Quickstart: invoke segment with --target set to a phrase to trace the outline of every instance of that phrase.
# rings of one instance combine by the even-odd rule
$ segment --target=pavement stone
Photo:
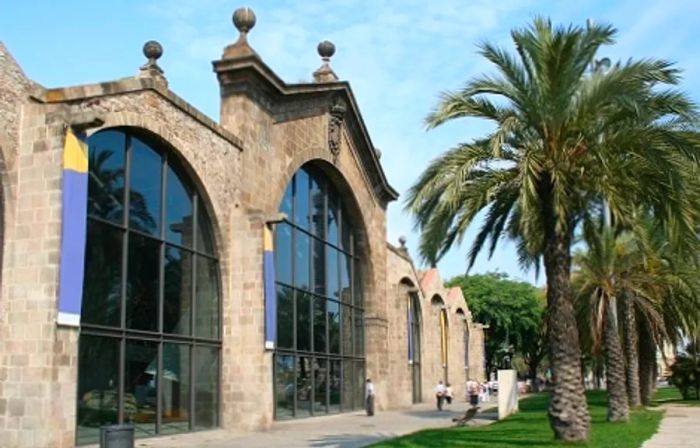
[[[700,447],[700,407],[677,405],[664,405],[665,412],[658,431],[654,436],[643,444],[641,448],[681,448]]]
[[[435,410],[434,404],[418,404],[407,409],[381,412],[377,412],[374,417],[367,417],[364,412],[357,412],[274,423],[271,429],[265,431],[238,433],[225,430],[206,431],[175,436],[168,436],[136,440],[136,448],[183,448],[187,447],[214,448],[244,447],[249,448],[283,447],[288,448],[317,447],[356,448],[424,429],[447,427],[454,425],[451,421],[453,417],[461,416],[469,407],[468,403],[455,403],[440,411]],[[492,403],[482,404],[482,410],[471,425],[485,425],[497,420],[497,410]]]

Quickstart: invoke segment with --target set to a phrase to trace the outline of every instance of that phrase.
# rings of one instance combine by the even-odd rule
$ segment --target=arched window
[[[79,444],[98,442],[99,426],[109,423],[134,423],[137,437],[176,433],[217,426],[219,402],[220,302],[218,263],[214,250],[210,222],[199,195],[175,157],[154,138],[130,129],[113,129],[99,132],[89,138],[88,217],[84,287],[79,345],[77,440]]]
[[[320,171],[306,164],[293,176],[280,205],[280,211],[286,214],[286,219],[276,226],[274,249],[277,295],[277,336],[274,367],[275,416],[278,420],[346,411],[362,407],[364,394],[364,351],[363,298],[359,272],[361,257],[356,244],[356,233],[341,197],[328,178]]]
[[[420,328],[421,314],[419,297],[417,291],[411,290],[408,294],[409,337],[409,357],[412,380],[412,403],[420,403],[422,399],[421,366],[421,335]]]
[[[464,357],[464,368],[467,369],[469,368],[469,323],[465,313],[460,307],[456,312],[458,319],[462,321],[464,326],[463,335]]]
[[[447,313],[445,307],[444,302],[440,296],[434,295],[431,300],[431,305],[438,310],[440,344],[441,362],[441,367],[443,370],[443,380],[446,384],[448,381],[448,326]]]

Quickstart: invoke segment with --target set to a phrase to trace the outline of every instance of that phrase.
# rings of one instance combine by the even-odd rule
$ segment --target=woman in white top
[[[370,378],[367,378],[366,382],[365,401],[365,405],[367,416],[374,416],[374,404],[375,392],[373,384]]]

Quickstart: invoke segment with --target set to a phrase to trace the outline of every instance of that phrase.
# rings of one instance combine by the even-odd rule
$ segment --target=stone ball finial
[[[400,243],[401,247],[405,247],[407,240],[407,239],[405,235],[400,235],[398,239],[399,243]]]
[[[163,52],[162,45],[158,42],[154,40],[149,40],[144,44],[143,49],[143,53],[146,58],[154,61],[158,59],[162,56]]]
[[[328,61],[335,53],[336,49],[334,44],[328,40],[324,40],[318,44],[317,49],[318,53],[324,61]]]
[[[251,8],[247,7],[243,7],[235,10],[233,14],[232,20],[234,25],[241,34],[246,34],[255,26],[256,22],[256,17],[254,12]]]
[[[382,155],[382,151],[378,148],[375,147],[374,150],[376,155],[378,159],[381,159]]]

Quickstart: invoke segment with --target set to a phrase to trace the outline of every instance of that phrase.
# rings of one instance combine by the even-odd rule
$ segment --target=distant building
[[[26,78],[9,53],[0,43],[0,264],[0,444],[4,447],[69,447],[97,442],[100,425],[134,422],[137,438],[215,428],[249,430],[268,428],[274,421],[351,411],[362,407],[364,379],[369,376],[377,387],[377,409],[399,408],[430,399],[437,380],[450,381],[459,400],[468,377],[484,380],[483,327],[473,322],[460,289],[446,289],[437,271],[417,272],[406,248],[386,244],[386,207],[399,197],[386,178],[348,82],[339,81],[327,62],[335,49],[327,41],[318,46],[324,61],[311,83],[286,84],[248,44],[246,37],[256,20],[251,10],[241,9],[233,17],[241,35],[213,65],[221,90],[221,115],[216,123],[168,89],[166,77],[158,65],[161,46],[151,41],[143,48],[148,60],[136,76],[104,83],[47,89]]]

